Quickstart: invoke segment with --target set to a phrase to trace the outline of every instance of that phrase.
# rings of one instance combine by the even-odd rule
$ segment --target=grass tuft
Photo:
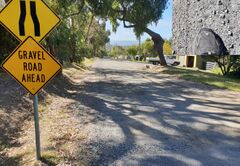
[[[54,152],[50,151],[46,152],[45,151],[42,155],[41,160],[41,162],[48,165],[49,166],[55,166],[57,162],[58,163],[59,162],[59,158],[57,157],[55,156],[57,156]]]

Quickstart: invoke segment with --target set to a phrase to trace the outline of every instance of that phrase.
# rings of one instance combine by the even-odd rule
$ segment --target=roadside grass
[[[222,75],[221,69],[218,67],[216,67],[211,70],[211,71],[213,74]]]
[[[57,165],[56,162],[57,164],[60,160],[60,159],[56,153],[57,152],[51,151],[46,151],[48,152],[44,152],[41,157],[41,162],[47,164],[48,166],[52,166]],[[36,163],[35,165],[37,166],[40,165]]]
[[[45,96],[43,100],[41,101],[40,102],[38,106],[38,109],[39,113],[43,113],[46,109],[48,105],[52,102],[50,98],[46,93]]]
[[[164,73],[177,76],[180,78],[191,81],[195,82],[199,82],[205,84],[217,87],[231,90],[240,92],[240,78],[234,78],[224,77],[221,75],[216,74],[208,72],[198,70],[194,70],[185,68],[175,67],[168,67],[167,69],[162,72]]]
[[[89,59],[88,58],[84,58],[84,60],[82,62],[78,63],[64,63],[63,68],[63,72],[69,75],[69,76],[73,76],[74,74],[78,73],[80,72],[78,71],[83,72],[88,69],[89,69],[92,64],[94,60],[93,58]]]
[[[80,63],[83,67],[88,68],[91,66],[94,60],[93,58],[84,58],[84,60]]]

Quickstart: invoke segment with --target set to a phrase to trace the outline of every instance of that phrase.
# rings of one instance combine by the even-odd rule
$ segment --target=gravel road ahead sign
[[[33,95],[37,94],[39,90],[60,71],[62,67],[60,63],[49,53],[38,43],[31,37],[28,37],[25,41],[20,44],[12,54],[3,62],[2,67],[6,72],[7,72],[15,79],[27,90]]]
[[[44,1],[40,0],[12,0],[1,10],[0,15],[0,20],[2,25],[19,40],[21,41],[25,40],[28,36],[32,36],[38,42],[42,40],[60,23],[60,19],[47,5]]]
[[[40,135],[39,123],[38,108],[38,97],[37,93],[49,82],[62,68],[61,64],[49,53],[38,43],[45,38],[60,22],[60,18],[45,4],[43,0],[11,0],[0,12],[0,23],[22,43],[14,51],[2,64],[2,68],[21,84],[25,89],[31,93],[34,97],[33,101],[34,105],[34,113],[36,145],[36,159],[40,160],[41,156]]]

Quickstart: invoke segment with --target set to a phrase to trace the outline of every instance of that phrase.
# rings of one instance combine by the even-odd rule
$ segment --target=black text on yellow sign
[[[0,11],[0,21],[2,25],[20,41],[24,41],[28,36],[32,36],[38,42],[42,40],[60,23],[60,19],[47,5],[43,0],[10,0],[6,6]]]
[[[19,60],[22,60],[23,64],[23,70],[24,72],[22,76],[22,82],[24,83],[28,82],[37,83],[42,82],[43,84],[46,80],[46,78],[45,74],[37,74],[43,71],[43,61],[47,60],[46,59],[45,56],[44,51],[33,51],[19,50],[18,52],[18,56]],[[28,62],[28,60],[36,60],[39,62]],[[29,75],[29,72],[33,72],[31,73]],[[34,73],[35,72],[37,73]]]
[[[39,90],[61,70],[61,64],[49,53],[38,43],[31,37],[28,37],[23,43],[18,46],[15,50],[2,64],[2,68],[18,81],[19,83],[33,95],[37,94]]]

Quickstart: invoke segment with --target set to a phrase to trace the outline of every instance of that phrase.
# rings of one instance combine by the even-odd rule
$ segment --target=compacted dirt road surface
[[[172,76],[147,71],[144,64],[110,60],[97,60],[94,64],[92,70],[88,72],[86,76],[83,80],[81,92],[72,92],[74,101],[67,107],[80,115],[84,130],[88,135],[88,139],[85,144],[81,149],[82,157],[88,165],[141,165],[145,166],[152,165],[195,165],[238,166],[240,163],[240,94],[238,93],[211,87],[178,79]]]

